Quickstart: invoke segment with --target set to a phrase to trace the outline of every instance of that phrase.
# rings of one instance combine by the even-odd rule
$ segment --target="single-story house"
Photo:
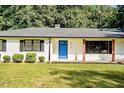
[[[32,52],[37,54],[37,56],[44,56],[46,61],[55,62],[80,62],[84,63],[91,62],[102,62],[115,63],[124,60],[124,31],[121,29],[106,28],[102,29],[90,28],[25,28],[23,29],[12,30],[4,31],[0,31],[0,60],[3,61],[3,58],[1,58],[5,55],[9,55],[11,56],[18,53],[20,54],[24,54],[24,55],[29,52]]]

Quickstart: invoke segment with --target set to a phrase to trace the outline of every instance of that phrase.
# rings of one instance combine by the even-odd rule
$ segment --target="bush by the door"
[[[15,54],[12,56],[12,60],[17,63],[21,63],[23,61],[24,57],[24,55],[22,54]]]
[[[43,56],[39,56],[38,58],[40,62],[44,62],[45,61],[45,57]]]
[[[11,57],[8,55],[4,55],[3,58],[4,62],[7,63],[5,62],[10,62],[11,61]]]
[[[36,59],[36,53],[28,53],[27,52],[25,61],[28,63],[35,63]]]

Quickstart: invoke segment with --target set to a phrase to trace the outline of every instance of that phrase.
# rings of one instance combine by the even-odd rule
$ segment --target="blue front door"
[[[67,40],[60,40],[59,43],[59,59],[67,59],[67,53],[68,55],[67,50],[68,45]]]

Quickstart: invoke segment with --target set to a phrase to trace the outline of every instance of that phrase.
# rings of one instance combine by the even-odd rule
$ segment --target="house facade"
[[[124,60],[124,33],[122,29],[105,29],[77,28],[27,28],[23,29],[13,30],[5,31],[1,31],[0,34],[0,60],[3,61],[3,58],[1,58],[5,55],[9,55],[11,56],[14,54],[23,54],[25,55],[30,52],[32,53],[36,53],[38,58],[38,56],[43,56],[45,57],[45,61],[56,62],[80,62],[84,63],[93,62],[97,62],[102,63],[100,62],[109,63],[116,63]]]

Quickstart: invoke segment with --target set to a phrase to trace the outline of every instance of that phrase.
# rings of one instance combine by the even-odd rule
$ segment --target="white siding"
[[[75,61],[77,58],[77,62],[78,61],[82,60],[82,40],[80,39],[71,39],[61,38],[59,39],[52,39],[52,46],[53,44],[52,53],[54,54],[51,54],[51,58],[52,56],[51,60],[54,61]],[[59,59],[59,54],[58,56],[59,50],[58,52],[59,48],[58,49],[59,45],[58,47],[59,43],[58,45],[59,40],[67,40],[68,42],[68,58],[66,59]]]
[[[52,50],[51,59],[53,61],[64,61],[62,62],[67,61],[82,61],[83,53],[82,47],[84,46],[82,46],[83,42],[83,38],[75,38],[77,39],[71,38],[53,38],[52,41],[52,48],[53,46]],[[111,62],[112,58],[112,55],[110,54],[86,54],[85,57],[86,61],[89,62]],[[115,59],[116,61],[120,60],[124,60],[124,39],[115,39]],[[58,50],[59,50],[58,48],[58,44],[59,40],[68,40],[68,58],[64,60],[60,59],[62,60],[59,59]],[[94,40],[104,41],[107,40],[112,40],[112,38],[85,38],[85,40],[91,40],[89,41]]]
[[[51,57],[51,61],[76,61],[74,62],[78,61],[82,61],[83,55],[82,44],[83,46],[83,38],[52,38],[51,41],[51,55],[50,53]],[[5,55],[9,55],[11,56],[16,53],[27,55],[25,54],[29,52],[20,52],[20,40],[24,39],[26,38],[0,38],[2,39],[6,39],[7,41],[6,47],[6,52],[0,52],[1,56],[1,61],[3,61],[2,57]],[[95,61],[102,62],[111,62],[112,55],[110,54],[86,54],[86,61],[93,62],[97,62]],[[115,39],[115,58],[116,62],[120,60],[124,60],[124,39],[120,39],[122,38],[118,39]],[[59,59],[58,50],[59,50],[58,48],[58,44],[59,40],[67,40],[68,42],[68,58],[64,60],[60,59],[62,60]],[[49,54],[49,42],[48,38],[34,38],[37,39],[43,40],[45,41],[44,44],[44,52],[34,52],[38,55],[36,56],[45,56],[47,62],[49,57],[49,56],[48,52]],[[85,38],[85,40],[112,40],[112,37],[111,39],[109,38],[104,39],[102,38],[96,38],[88,39],[90,38]],[[27,39],[31,39],[33,38],[29,38]]]
[[[27,55],[25,54],[31,52],[32,53],[36,53],[38,58],[38,56],[45,56],[46,60],[44,61],[48,61],[48,53],[49,43],[48,39],[43,39],[39,38],[42,40],[44,40],[44,52],[40,52],[39,50],[39,52],[35,52],[29,51],[30,52],[24,51],[26,52],[20,52],[20,40],[22,40],[26,38],[20,39],[22,38],[7,38],[6,41],[7,39],[6,46],[6,52],[0,52],[1,55],[1,61],[3,61],[3,58],[2,58],[4,55],[8,55],[12,56],[14,54],[18,54],[16,53]],[[31,39],[31,38],[30,37],[30,39]],[[37,60],[38,62],[38,59]]]
[[[116,61],[123,60],[124,62],[124,39],[116,39],[115,44],[115,57]]]
[[[92,62],[96,61],[94,62],[100,62],[98,61],[105,62],[111,62],[112,56],[111,54],[86,54],[86,61]]]

